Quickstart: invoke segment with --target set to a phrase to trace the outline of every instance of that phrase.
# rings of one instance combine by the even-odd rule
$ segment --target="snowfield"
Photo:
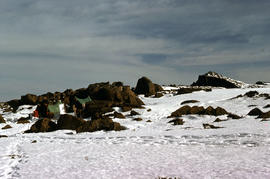
[[[248,112],[255,107],[249,105],[255,105],[264,112],[270,111],[264,108],[270,101],[260,97],[251,98],[245,97],[231,99],[241,94],[255,90],[261,93],[270,93],[270,85],[264,88],[226,89],[214,89],[210,92],[200,91],[182,95],[167,94],[160,98],[152,98],[141,96],[145,109],[134,109],[141,114],[134,117],[140,117],[144,121],[133,121],[133,117],[128,116],[129,112],[125,112],[127,119],[112,119],[129,129],[128,130],[107,132],[102,131],[91,133],[81,133],[77,135],[75,131],[64,130],[47,133],[23,134],[36,120],[28,124],[15,124],[20,117],[26,117],[35,110],[35,106],[22,106],[16,113],[0,112],[12,128],[4,130],[0,129],[0,135],[9,136],[0,138],[0,178],[25,178],[29,179],[46,178],[153,178],[164,177],[182,179],[207,178],[270,178],[270,121],[262,121],[253,116],[247,116]],[[232,113],[244,117],[240,119],[232,119],[222,122],[212,123],[217,117],[213,116],[188,115],[181,118],[185,121],[184,125],[175,126],[167,122],[173,119],[168,117],[173,112],[182,106],[180,103],[187,100],[196,100],[200,102],[187,105],[222,107]],[[224,128],[216,129],[204,129],[202,123],[213,124]],[[225,120],[227,116],[218,116]],[[7,124],[0,124],[1,129]],[[166,90],[175,89],[167,87]],[[114,109],[121,112],[119,108]]]

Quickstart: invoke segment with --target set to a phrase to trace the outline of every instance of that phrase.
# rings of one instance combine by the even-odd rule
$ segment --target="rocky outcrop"
[[[44,119],[40,119],[35,123],[33,124],[29,130],[25,131],[25,133],[32,133],[47,132],[51,132],[57,130],[57,126],[54,122],[47,118],[42,118]]]
[[[62,115],[61,115],[57,122],[57,128],[60,129],[64,129],[75,130],[79,127],[85,124],[86,121],[80,118],[78,118],[74,116],[66,114]]]
[[[109,117],[105,117],[103,118],[97,119],[89,121],[88,121],[83,125],[77,128],[76,131],[77,133],[86,132],[93,132],[102,130],[107,131],[112,131],[112,130],[116,131],[125,130],[126,128],[118,123],[117,122],[113,122],[112,119],[108,118]]]
[[[143,77],[139,79],[136,86],[135,91],[136,94],[144,94],[146,96],[150,96],[154,95],[158,92],[163,90],[163,89],[160,85],[152,83],[152,81],[146,77]]]
[[[6,123],[6,122],[2,116],[1,114],[0,116],[0,123]]]
[[[216,87],[233,88],[240,88],[244,86],[246,84],[240,81],[234,80],[227,77],[221,75],[215,72],[209,72],[203,75],[200,75],[197,81],[192,84],[192,86],[211,86]]]
[[[195,106],[191,107],[187,105],[186,105],[173,112],[170,117],[181,117],[183,115],[197,114],[200,115],[211,115],[216,116],[230,114],[224,109],[220,107],[214,108],[210,106],[205,109],[204,107],[200,106]]]

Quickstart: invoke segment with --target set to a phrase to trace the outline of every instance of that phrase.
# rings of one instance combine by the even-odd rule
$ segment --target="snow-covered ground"
[[[266,105],[270,104],[270,100],[264,100],[264,98],[249,98],[245,97],[234,99],[230,99],[252,90],[256,90],[261,93],[270,93],[270,87],[266,88],[248,89],[215,89],[211,92],[201,91],[183,95],[167,94],[160,98],[147,98],[140,96],[145,104],[145,109],[134,109],[141,114],[134,117],[141,117],[144,121],[133,121],[131,116],[124,119],[113,119],[128,128],[128,130],[117,132],[106,132],[82,133],[78,134],[74,131],[65,130],[47,133],[29,134],[23,134],[35,121],[28,124],[16,124],[16,120],[21,117],[27,117],[36,107],[26,106],[19,108],[17,114],[0,112],[7,121],[13,128],[5,130],[0,130],[0,135],[7,135],[7,138],[0,138],[0,178],[119,178],[145,178],[174,177],[183,179],[190,178],[270,178],[270,121],[261,122],[261,120],[246,114],[252,109],[249,105],[254,105],[265,112],[270,110],[262,108]],[[172,112],[178,109],[184,100],[196,100],[200,102],[189,105],[221,107],[233,113],[244,117],[242,119],[213,123],[217,117],[193,115],[183,116],[185,123],[180,126],[174,126],[167,122],[172,119],[167,118]],[[225,128],[215,129],[203,129],[202,123],[209,123]],[[219,116],[220,119],[227,119],[227,116]],[[1,128],[7,124],[0,124]],[[129,111],[123,114],[129,115]],[[115,108],[118,112],[120,109]]]

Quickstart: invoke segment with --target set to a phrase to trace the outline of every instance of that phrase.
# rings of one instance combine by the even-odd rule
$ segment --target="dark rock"
[[[144,119],[140,118],[134,118],[133,121],[142,121]]]
[[[89,121],[88,121],[83,125],[76,129],[77,134],[78,133],[83,132],[93,132],[103,130],[108,131],[112,131],[112,130],[116,131],[125,130],[126,128],[118,123],[117,122],[113,122],[111,118],[106,117],[104,118],[97,119]]]
[[[151,120],[147,120],[146,122],[153,122]]]
[[[204,129],[215,129],[222,128],[224,127],[220,127],[209,124],[203,124]]]
[[[264,113],[258,116],[260,117],[257,118],[270,118],[270,111],[265,113]]]
[[[78,118],[74,116],[66,114],[62,115],[61,115],[57,122],[57,128],[60,129],[66,129],[75,130],[79,127],[85,124],[86,121],[80,118]]]
[[[263,114],[263,113],[260,109],[256,108],[252,109],[248,114],[250,116],[258,116]]]
[[[205,109],[201,106],[193,106],[192,108],[191,106],[190,114],[198,114],[201,115],[199,114],[204,114]]]
[[[130,112],[130,116],[141,115],[139,113],[133,110]]]
[[[181,117],[182,115],[186,115],[190,114],[191,108],[190,106],[186,105],[180,108],[174,112],[172,113],[170,117]]]
[[[200,75],[198,79],[195,83],[192,84],[192,86],[210,86],[217,87],[234,88],[240,88],[243,83],[239,82],[235,80],[230,79],[215,72],[209,72],[203,75]]]
[[[158,85],[159,84],[154,84],[156,93],[159,92],[163,91],[163,90],[162,86]]]
[[[36,105],[38,101],[38,96],[31,94],[26,94],[25,96],[21,96],[21,104],[26,105]]]
[[[159,98],[164,96],[162,93],[158,92],[155,94],[155,98]]]
[[[256,107],[258,105],[248,105],[248,107]]]
[[[192,87],[188,87],[186,88],[181,88],[177,91],[177,95],[186,94],[191,93],[197,91],[205,90],[207,89],[197,88]]]
[[[13,100],[11,100],[6,103],[11,107],[12,107],[13,111],[13,112],[17,112],[16,111],[21,104],[21,100],[15,99]]]
[[[215,110],[215,116],[224,115],[229,113],[224,109],[220,107],[217,107]],[[233,114],[228,114],[231,115],[233,116]],[[235,114],[234,116],[236,116]]]
[[[35,123],[31,126],[30,130],[25,131],[25,133],[31,133],[46,132],[51,132],[57,130],[57,126],[54,122],[47,118],[42,118],[44,119],[40,119]]]
[[[13,128],[9,125],[7,125],[2,128],[4,131],[4,129],[8,129]]]
[[[180,104],[182,105],[192,103],[198,103],[200,101],[194,100],[188,100],[184,101]]]
[[[128,106],[123,106],[122,109],[123,112],[126,112],[132,110],[132,107]]]
[[[125,117],[122,113],[114,112],[114,118],[126,119],[125,118]]]
[[[156,92],[156,87],[152,82],[151,80],[146,77],[143,77],[139,79],[136,86],[135,91],[136,94],[143,94],[147,96],[150,96],[155,94]]]
[[[6,122],[0,113],[0,123],[6,123]]]
[[[124,86],[122,82],[118,81],[120,82],[114,82],[113,81],[112,86],[118,86],[116,87]]]
[[[153,109],[148,108],[150,109],[147,109],[147,112],[149,112]]]
[[[256,91],[250,91],[246,93],[243,95],[249,97],[253,97],[260,94]]]
[[[17,124],[23,124],[30,123],[28,118],[21,117],[23,118],[18,119]]]
[[[222,120],[219,118],[215,118],[217,119],[213,122],[223,122],[228,120]]]
[[[242,117],[235,114],[229,113],[227,117],[229,118],[236,119],[241,119]]]
[[[267,85],[265,83],[261,81],[257,81],[256,84],[259,85]]]
[[[270,104],[267,104],[267,105],[262,108],[270,108]]]
[[[30,143],[37,143],[37,140],[34,140]]]
[[[211,106],[210,106],[206,108],[204,112],[204,114],[208,115],[212,115],[216,116],[216,114],[215,109]]]
[[[260,121],[261,122],[270,121],[270,119],[267,119],[265,118]]]
[[[173,125],[183,125],[184,123],[183,119],[182,119],[176,118],[178,119],[174,119],[168,122],[169,123],[173,123]]]
[[[111,112],[113,111],[112,106],[112,102],[106,101],[95,101],[95,103],[87,103],[84,110],[83,111],[83,117],[85,118],[92,117],[93,119],[94,115],[95,117],[97,113],[101,115],[106,113]]]
[[[7,138],[9,136],[5,135],[0,135],[0,138]]]

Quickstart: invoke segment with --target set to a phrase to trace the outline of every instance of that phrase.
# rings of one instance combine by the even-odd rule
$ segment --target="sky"
[[[68,88],[76,89],[87,86],[91,83],[106,81],[121,81],[128,85],[135,86],[138,79],[142,76],[148,76],[154,83],[165,84],[190,84],[198,79],[198,75],[211,71],[215,71],[229,77],[249,83],[254,83],[258,81],[270,81],[270,12],[270,0],[264,0],[160,0],[40,0],[0,0],[0,101],[18,98],[22,95],[28,93],[40,94],[50,91],[63,91]]]

